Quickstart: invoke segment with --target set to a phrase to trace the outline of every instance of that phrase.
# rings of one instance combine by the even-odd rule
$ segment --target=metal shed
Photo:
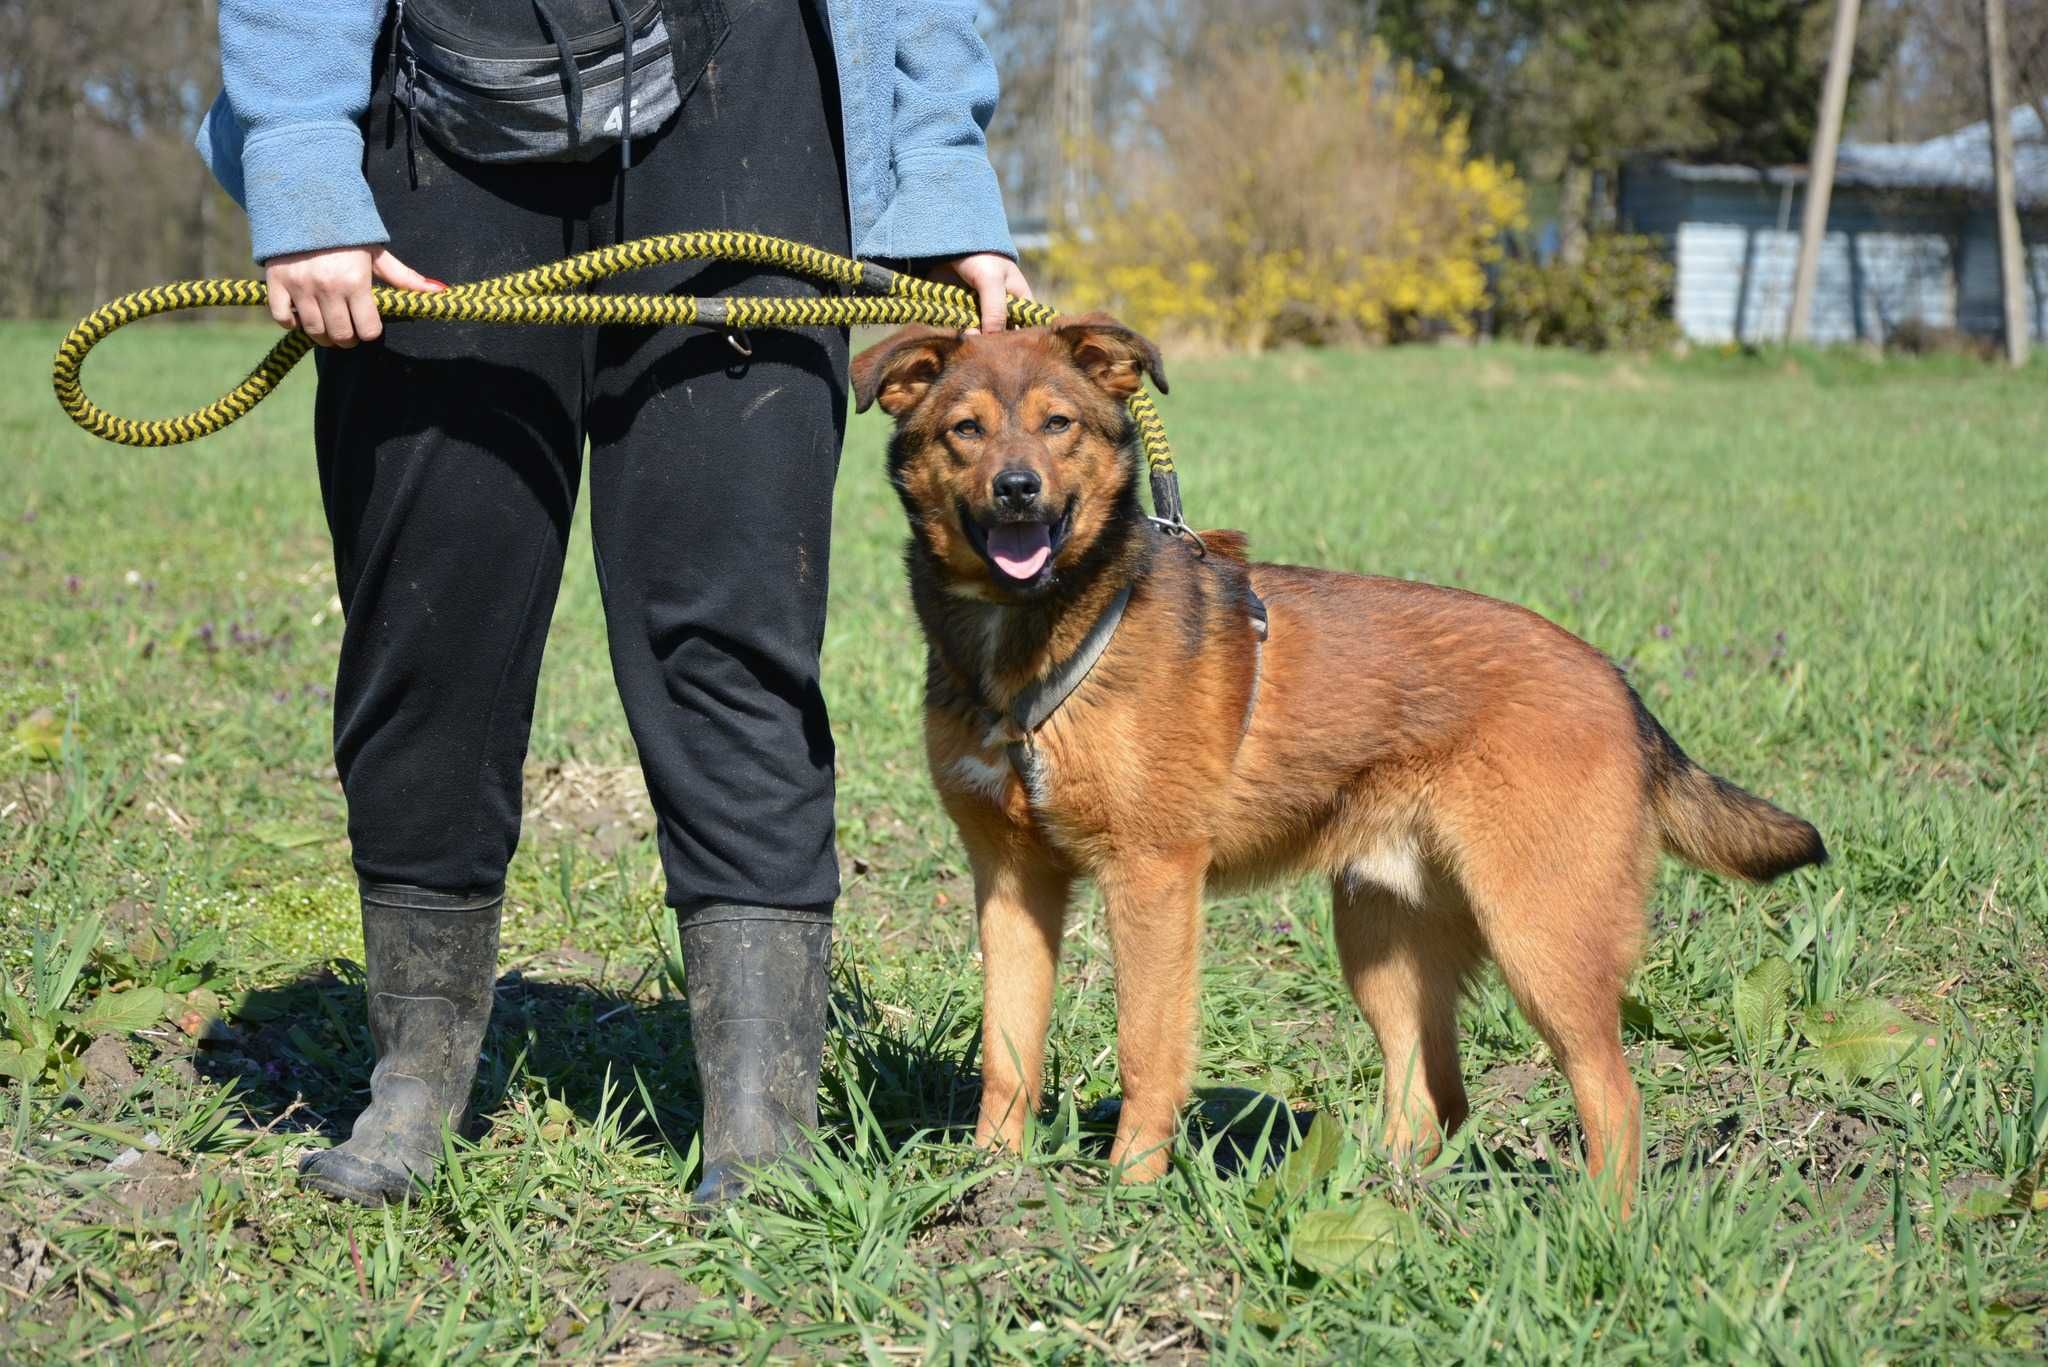
[[[1988,125],[1980,122],[1918,144],[1842,143],[1821,258],[1809,336],[1816,342],[1879,341],[1908,319],[1995,337],[2002,325]],[[1666,240],[1676,265],[1676,319],[1685,336],[1699,342],[1763,342],[1782,338],[1788,313],[1807,175],[1805,166],[1755,167],[1641,158],[1625,166],[1618,191],[1622,226]],[[2025,107],[2013,113],[2016,183],[2026,249],[2027,311],[2035,339],[2048,334],[2048,143],[2038,111]]]

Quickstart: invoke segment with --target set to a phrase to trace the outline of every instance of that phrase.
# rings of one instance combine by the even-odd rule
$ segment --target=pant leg
[[[600,332],[590,405],[592,525],[616,677],[656,810],[669,902],[683,909],[718,902],[793,908],[829,905],[839,891],[833,825],[833,749],[819,677],[831,526],[831,498],[846,416],[844,331],[756,331],[744,358],[717,332],[612,328]],[[817,0],[727,7],[733,27],[671,128],[636,153],[624,187],[626,233],[712,228],[753,229],[848,252],[849,233],[830,46]],[[774,273],[714,264],[627,276],[611,288],[704,294],[810,291]]]
[[[556,595],[579,477],[589,339],[585,329],[389,323],[383,341],[321,354],[314,435],[345,620],[335,699],[335,758],[347,799],[355,865],[363,880],[445,890],[499,886],[519,831],[522,769],[546,631]],[[590,167],[482,167],[443,157],[421,136],[408,151],[403,121],[387,146],[380,93],[366,122],[367,171],[396,256],[432,277],[458,282],[551,260],[582,246],[589,205],[605,202],[606,184]]]

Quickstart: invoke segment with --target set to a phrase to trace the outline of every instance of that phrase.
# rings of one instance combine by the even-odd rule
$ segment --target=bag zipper
[[[525,103],[560,96],[564,84],[558,76],[511,86],[494,86],[480,85],[435,65],[432,60],[418,61],[415,54],[409,52],[408,59],[414,66],[429,71],[435,80],[502,103]],[[672,44],[664,40],[647,48],[635,47],[635,70],[640,71],[658,59],[667,59]],[[587,89],[604,89],[621,81],[620,73],[589,81]]]
[[[485,60],[529,60],[539,58],[558,59],[557,49],[551,45],[515,48],[503,47],[485,49],[460,35],[447,31],[416,13],[408,22],[405,18],[403,0],[399,0],[399,21],[410,23],[437,44],[460,55]],[[574,40],[569,45],[571,52],[580,56],[602,51],[623,41],[622,27],[615,23]],[[660,0],[650,0],[639,12],[631,16],[631,26],[637,34],[660,9]]]

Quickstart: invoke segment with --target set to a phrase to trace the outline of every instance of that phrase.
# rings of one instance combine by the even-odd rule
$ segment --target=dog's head
[[[931,327],[909,326],[865,351],[851,363],[857,410],[877,403],[897,422],[889,473],[912,521],[915,535],[950,592],[1012,602],[1042,595],[1128,523],[1136,510],[1137,463],[1126,401],[1148,375],[1162,392],[1167,388],[1157,347],[1104,314],[1089,314],[1037,328],[965,336]]]

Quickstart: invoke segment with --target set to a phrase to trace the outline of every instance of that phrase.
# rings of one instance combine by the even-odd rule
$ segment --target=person
[[[703,1107],[701,1200],[726,1199],[815,1125],[834,899],[833,746],[819,681],[833,489],[846,418],[844,331],[759,332],[747,339],[693,329],[525,327],[379,321],[371,281],[417,290],[496,275],[652,231],[746,229],[954,277],[978,293],[985,331],[1002,327],[1005,291],[1027,296],[983,138],[998,82],[965,0],[220,0],[223,88],[198,135],[201,154],[246,212],[275,320],[320,342],[313,444],[345,618],[334,699],[334,747],[360,890],[373,1066],[369,1102],[346,1141],[304,1160],[303,1185],[370,1205],[401,1198],[436,1171],[443,1129],[466,1113],[493,998],[505,872],[520,830],[521,780],[540,665],[588,443],[592,536],[613,672],[655,811],[667,900],[678,917]],[[622,292],[799,293],[819,288],[741,264],[683,263],[595,285]]]

